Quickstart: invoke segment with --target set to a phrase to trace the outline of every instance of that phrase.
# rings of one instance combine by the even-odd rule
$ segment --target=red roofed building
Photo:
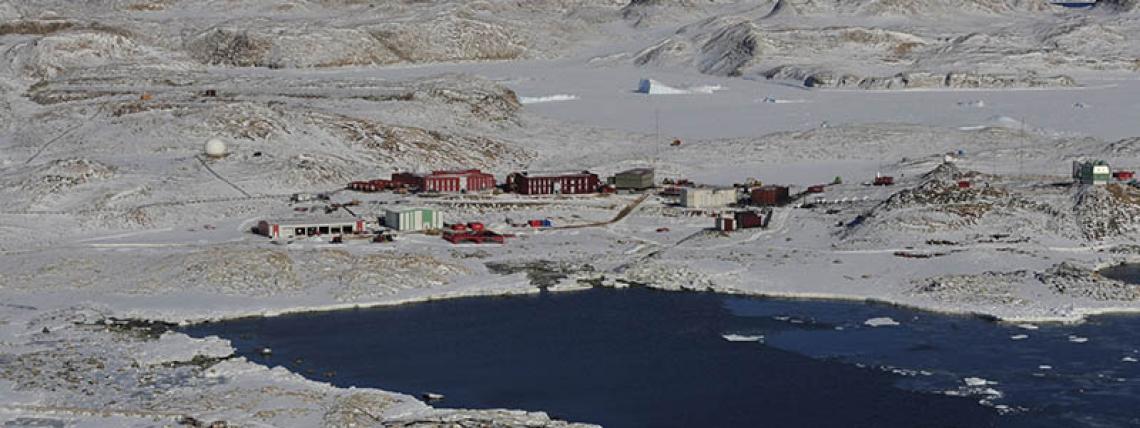
[[[493,175],[476,169],[449,171],[435,171],[426,175],[410,173],[396,173],[392,175],[392,186],[399,188],[413,188],[423,191],[446,192],[476,192],[490,189],[495,187],[495,179]]]
[[[561,173],[545,174],[522,172],[511,173],[507,178],[507,186],[509,190],[515,193],[527,195],[546,194],[581,194],[596,193],[599,189],[601,183],[597,175],[586,171],[574,173]]]

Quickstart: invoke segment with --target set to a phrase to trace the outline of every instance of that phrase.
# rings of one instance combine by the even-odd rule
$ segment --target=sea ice
[[[988,380],[983,378],[975,377],[968,377],[963,379],[967,386],[976,387],[984,386],[989,385],[996,385],[998,382]]]
[[[764,335],[750,335],[728,334],[723,334],[722,338],[730,342],[759,342],[764,339]]]
[[[1088,337],[1084,337],[1073,335],[1068,335],[1068,340],[1073,343],[1085,343],[1089,341]]]
[[[874,327],[891,326],[896,326],[901,324],[889,317],[875,317],[877,318],[872,318],[865,321],[864,324],[868,326]]]

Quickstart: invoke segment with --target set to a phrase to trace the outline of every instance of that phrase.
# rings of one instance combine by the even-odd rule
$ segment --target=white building
[[[268,237],[275,241],[289,241],[313,237],[331,237],[341,235],[356,234],[365,232],[364,219],[354,218],[356,219],[295,219],[273,220],[261,220],[258,225],[258,233]]]
[[[680,201],[682,206],[690,208],[721,208],[738,202],[738,193],[736,188],[712,188],[708,187],[696,188],[686,187],[681,189]]]
[[[385,215],[383,219],[384,225],[389,228],[400,231],[420,231],[436,229],[443,229],[443,223],[442,215],[433,209],[427,208],[403,208],[401,209],[390,209],[385,211]]]

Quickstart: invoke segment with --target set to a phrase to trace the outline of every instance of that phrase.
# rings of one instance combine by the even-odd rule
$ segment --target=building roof
[[[445,176],[468,175],[478,174],[481,175],[490,175],[489,173],[485,173],[478,169],[468,169],[464,170],[436,170],[431,172],[430,176]]]
[[[597,175],[589,171],[580,171],[558,172],[536,172],[522,171],[514,173],[531,178],[547,178],[556,177],[579,176],[588,176]]]
[[[654,174],[654,169],[650,168],[635,168],[631,169],[617,173],[617,175],[634,175],[645,176]]]
[[[736,191],[736,188],[732,187],[715,187],[707,186],[705,187],[681,187],[682,192],[687,191],[707,191],[711,192],[724,191]]]
[[[267,219],[261,220],[270,224],[291,225],[308,225],[327,224],[354,223],[362,218],[356,217],[300,217],[298,218],[274,219]]]
[[[399,213],[415,211],[422,211],[426,210],[433,211],[438,211],[434,208],[422,207],[398,207],[396,208],[386,208],[384,212],[394,212]]]

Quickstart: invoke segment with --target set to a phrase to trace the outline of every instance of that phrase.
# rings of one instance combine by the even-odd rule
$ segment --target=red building
[[[527,172],[518,172],[510,174],[507,178],[507,186],[509,190],[515,193],[527,195],[544,194],[580,194],[597,193],[601,183],[597,175],[586,171],[576,173],[550,174],[531,174]]]
[[[424,185],[424,176],[417,174],[404,172],[402,173],[394,173],[391,177],[391,184],[393,188],[422,189]]]
[[[790,192],[787,186],[766,185],[752,190],[751,195],[752,202],[757,205],[783,205],[790,201]]]
[[[495,180],[494,175],[475,169],[455,171],[435,171],[426,175],[410,173],[396,173],[392,175],[392,187],[399,188],[412,188],[424,191],[447,192],[476,192],[490,189],[495,187]]]
[[[391,188],[391,183],[389,180],[377,179],[376,180],[364,181],[354,181],[349,184],[348,188],[351,190],[365,192],[376,192],[386,190]]]
[[[481,171],[477,169],[469,169],[471,170],[453,171],[435,171],[425,177],[422,189],[426,191],[449,192],[476,192],[494,188],[495,186],[495,179],[493,175]]]

